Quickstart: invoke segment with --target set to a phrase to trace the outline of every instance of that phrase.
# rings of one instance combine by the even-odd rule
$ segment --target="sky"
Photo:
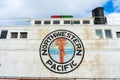
[[[0,18],[1,22],[3,21],[3,23],[9,23],[9,21],[8,20],[4,20],[6,18],[50,18],[51,15],[72,15],[76,18],[88,18],[92,16],[92,15],[91,11],[97,7],[104,7],[104,11],[105,15],[109,20],[107,21],[111,23],[109,24],[118,24],[119,20],[120,21],[119,17],[120,19],[120,0],[0,0]],[[114,22],[112,21],[113,19],[114,21]]]

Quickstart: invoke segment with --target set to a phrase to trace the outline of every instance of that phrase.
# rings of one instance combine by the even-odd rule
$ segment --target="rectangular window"
[[[105,34],[106,38],[112,38],[112,35],[111,30],[105,30]]]
[[[88,20],[83,20],[83,24],[90,24],[90,21]]]
[[[53,24],[60,24],[60,21],[53,21]]]
[[[3,30],[2,32],[1,30],[1,34],[0,38],[2,39],[6,39],[7,37],[8,30],[7,32],[7,30]]]
[[[41,21],[35,21],[35,24],[41,24]]]
[[[27,38],[27,32],[20,32],[20,38]]]
[[[99,29],[95,31],[96,33],[96,38],[98,39],[102,39],[103,37],[102,30]]]
[[[12,32],[11,34],[11,38],[17,38],[18,37],[18,33],[16,32]]]
[[[65,19],[64,24],[71,24],[71,21],[67,20],[66,21]]]
[[[80,24],[80,21],[73,21],[73,24]]]
[[[44,24],[48,24],[52,23],[48,20],[44,21]]]
[[[120,38],[120,32],[116,32],[117,38]]]

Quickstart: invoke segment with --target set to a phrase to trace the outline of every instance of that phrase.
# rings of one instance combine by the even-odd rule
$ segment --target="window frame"
[[[83,24],[90,24],[90,20],[83,20]]]
[[[20,32],[20,39],[26,39],[28,36],[28,32]]]
[[[60,21],[58,20],[53,20],[53,24],[58,25],[56,24],[60,24]],[[55,23],[56,22],[58,23]]]
[[[64,20],[64,24],[69,24],[70,25],[71,24],[71,20]]]
[[[44,20],[44,24],[46,25],[50,25],[51,23],[51,21],[49,20]]]
[[[18,37],[18,32],[11,32],[11,39],[17,39]]]
[[[0,35],[0,39],[6,39],[8,34],[8,30],[2,30]]]
[[[108,39],[112,39],[113,37],[112,30],[110,29],[106,29],[104,30],[105,34],[105,38]],[[110,31],[110,34],[109,34],[105,31]]]
[[[103,31],[102,29],[95,29],[95,35],[97,39],[103,39],[104,38]],[[99,36],[99,32],[96,31],[100,31],[100,35]]]
[[[43,22],[40,20],[35,20],[35,24],[41,24]]]
[[[80,22],[79,20],[75,20],[74,19],[73,24],[77,25],[81,23]],[[75,22],[79,22],[80,23],[75,23]]]
[[[119,38],[120,38],[120,32],[116,32],[116,37]]]

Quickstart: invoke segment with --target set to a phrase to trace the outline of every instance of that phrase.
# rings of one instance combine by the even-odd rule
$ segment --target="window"
[[[41,24],[41,21],[35,21],[35,24]]]
[[[63,24],[71,24],[71,21],[67,20],[63,22],[65,23]]]
[[[7,37],[8,30],[7,32],[7,30],[3,30],[2,32],[1,30],[1,34],[0,38],[2,39],[6,39]]]
[[[45,23],[43,24],[50,24],[50,21],[48,20],[43,22]]]
[[[90,24],[90,21],[88,20],[83,20],[83,24]]]
[[[53,21],[53,24],[60,24],[60,21]]]
[[[96,38],[99,39],[103,38],[102,30],[99,29],[95,31],[96,33]]]
[[[27,32],[20,32],[20,38],[27,38]]]
[[[106,38],[112,38],[111,30],[105,30],[105,34]]]
[[[80,21],[73,21],[73,24],[80,24]]]
[[[117,38],[120,38],[120,32],[116,32]]]
[[[18,37],[18,33],[16,32],[12,32],[11,34],[11,38],[17,38]]]

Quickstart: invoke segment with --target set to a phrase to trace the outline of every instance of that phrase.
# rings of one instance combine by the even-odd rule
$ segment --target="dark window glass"
[[[96,30],[96,38],[100,39],[103,38],[102,30]]]
[[[20,32],[20,38],[27,38],[27,32]]]
[[[50,23],[49,19],[48,21],[44,21],[44,24],[50,24]]]
[[[0,38],[2,39],[6,39],[7,37],[8,30],[7,32],[7,30],[3,30],[2,32],[1,30],[1,34]]]
[[[116,32],[117,38],[120,38],[120,32]]]
[[[35,24],[41,24],[41,21],[35,21]]]
[[[12,32],[11,34],[11,38],[17,38],[18,37],[18,33],[16,32]]]
[[[63,22],[65,23],[63,24],[71,24],[71,21],[67,20]]]
[[[80,21],[73,21],[73,24],[80,24]]]
[[[53,24],[60,24],[60,21],[53,21]]]
[[[88,20],[83,20],[83,24],[90,24],[90,21]]]
[[[105,34],[106,38],[112,38],[111,30],[105,30]]]

